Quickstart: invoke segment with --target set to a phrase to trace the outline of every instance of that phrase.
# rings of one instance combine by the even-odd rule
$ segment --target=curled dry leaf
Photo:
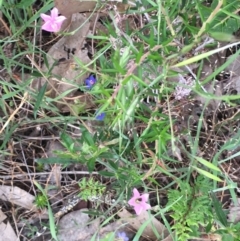
[[[134,216],[125,209],[121,210],[123,211],[118,212],[118,216],[121,217],[121,220],[128,223],[130,225],[136,230],[140,230],[139,229],[144,223],[148,222],[148,224],[144,230],[142,234],[142,236],[143,236],[152,240],[156,240],[157,237],[156,236],[154,232],[155,229],[158,233],[160,237],[161,235],[165,241],[172,241],[172,239],[169,235],[169,233],[165,226],[160,222],[151,214],[145,211],[141,212],[141,214],[137,216],[134,215]]]
[[[61,165],[57,164],[55,164],[52,168],[52,169],[49,175],[48,180],[49,180],[48,185],[57,187],[57,189],[53,189],[49,188],[47,192],[47,195],[49,198],[50,203],[56,203],[61,202],[62,198],[62,196],[59,192],[61,185]]]
[[[3,201],[8,201],[14,204],[33,211],[37,211],[37,208],[33,203],[35,199],[35,197],[27,192],[23,190],[18,187],[7,186],[3,185],[4,186],[0,186],[0,199],[5,200]]]

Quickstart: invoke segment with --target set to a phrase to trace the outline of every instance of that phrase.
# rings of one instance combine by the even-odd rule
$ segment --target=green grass
[[[1,73],[0,124],[0,154],[3,158],[0,164],[0,168],[9,165],[20,165],[16,156],[23,152],[27,161],[22,166],[30,165],[31,172],[38,172],[36,168],[41,169],[43,164],[61,164],[64,172],[69,165],[82,164],[90,173],[97,170],[96,181],[104,185],[110,181],[109,191],[114,192],[117,198],[129,200],[132,194],[132,189],[136,188],[142,192],[151,193],[150,204],[156,208],[159,220],[165,225],[173,236],[173,240],[186,240],[191,237],[200,237],[201,232],[221,234],[223,240],[238,240],[239,225],[230,223],[227,219],[225,208],[220,201],[223,190],[230,192],[229,196],[236,204],[237,198],[234,189],[237,185],[236,180],[232,180],[230,173],[223,169],[223,164],[229,165],[232,160],[238,156],[238,151],[227,157],[224,153],[230,150],[234,150],[238,144],[239,131],[224,132],[226,127],[234,128],[236,116],[230,116],[227,123],[222,123],[219,131],[211,134],[206,130],[208,109],[213,100],[227,103],[238,109],[239,95],[219,95],[206,91],[206,84],[214,84],[214,78],[235,61],[240,52],[239,48],[221,65],[210,59],[225,50],[239,45],[239,37],[233,34],[240,29],[240,19],[237,13],[240,8],[240,2],[231,0],[157,1],[143,0],[138,2],[137,6],[127,10],[128,22],[124,27],[119,24],[114,11],[110,10],[102,20],[106,33],[87,36],[88,43],[94,43],[94,54],[89,65],[84,66],[80,59],[75,59],[77,66],[83,68],[85,73],[95,73],[98,82],[89,90],[71,80],[73,84],[73,89],[77,89],[90,96],[95,104],[86,109],[81,103],[70,103],[61,99],[67,96],[68,92],[59,93],[55,98],[48,95],[49,87],[45,85],[37,91],[30,88],[32,81],[39,76],[48,79],[51,75],[51,71],[45,72],[40,69],[44,62],[47,66],[46,54],[51,44],[45,44],[54,39],[54,35],[42,35],[41,28],[40,13],[45,13],[54,7],[53,1],[42,1],[41,5],[28,0],[16,1],[0,1],[3,17],[2,22],[5,33],[1,39],[0,58]],[[56,157],[49,158],[45,155],[48,140],[37,142],[28,137],[38,128],[42,129],[38,139],[57,135],[66,151],[56,151]],[[176,86],[189,87],[179,83],[179,73],[186,78],[188,71],[185,66],[195,73],[195,84],[191,89],[191,94],[181,100],[176,100],[174,96]],[[193,102],[198,96],[206,99],[195,123],[193,113],[182,109],[182,105]],[[217,148],[213,151],[211,157],[205,155],[203,143],[207,143],[208,137],[204,133],[215,139]],[[61,102],[70,107],[70,112],[62,113],[56,104]],[[201,73],[208,63],[207,58],[213,64],[212,71],[206,75]],[[107,113],[104,121],[95,121],[96,113]],[[35,184],[34,191],[46,195],[46,191]],[[106,211],[105,218],[110,222],[115,218],[113,214]],[[56,240],[56,235],[52,215],[51,218],[51,232]],[[203,44],[209,35],[213,37],[214,43]],[[224,46],[218,47],[218,40],[226,40]],[[17,143],[23,143],[24,150],[20,150]],[[14,179],[13,186],[20,183],[19,179]],[[52,213],[50,201],[48,207],[51,216]],[[142,235],[138,231],[135,241]],[[76,130],[81,131],[81,136],[76,134]],[[206,215],[197,215],[202,210]],[[4,160],[11,158],[12,164]],[[186,118],[184,127],[183,122],[182,116]],[[131,19],[135,18],[134,25]]]

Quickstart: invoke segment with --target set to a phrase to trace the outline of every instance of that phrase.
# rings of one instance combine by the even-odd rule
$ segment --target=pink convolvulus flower
[[[134,188],[133,191],[133,196],[128,202],[129,205],[133,206],[134,209],[137,215],[140,215],[142,211],[145,211],[150,209],[151,207],[147,202],[146,204],[147,200],[148,202],[149,194],[144,194],[140,195],[140,194],[136,188]]]
[[[46,31],[51,32],[56,32],[60,31],[63,21],[67,18],[63,16],[58,16],[59,13],[57,8],[55,7],[51,10],[51,14],[50,16],[42,13],[43,14],[40,14],[41,17],[45,22],[42,26],[41,28]]]

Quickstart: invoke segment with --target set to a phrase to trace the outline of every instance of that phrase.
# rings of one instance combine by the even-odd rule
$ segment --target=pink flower
[[[133,206],[134,209],[137,215],[141,215],[139,214],[143,211],[145,211],[151,208],[151,207],[147,202],[146,204],[147,200],[148,202],[149,194],[144,194],[140,195],[140,194],[136,188],[134,188],[133,191],[133,196],[128,202],[129,205]]]
[[[45,14],[40,14],[41,18],[46,22],[42,25],[42,29],[51,32],[58,32],[61,28],[63,21],[67,18],[63,16],[58,16],[58,9],[56,7],[51,10],[51,14],[50,16]]]

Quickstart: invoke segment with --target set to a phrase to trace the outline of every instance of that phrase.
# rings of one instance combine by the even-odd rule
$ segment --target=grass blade
[[[39,108],[41,105],[43,98],[44,97],[47,85],[47,81],[41,88],[37,96],[37,98],[34,108],[33,112],[34,116],[35,120],[37,116],[37,112]]]

